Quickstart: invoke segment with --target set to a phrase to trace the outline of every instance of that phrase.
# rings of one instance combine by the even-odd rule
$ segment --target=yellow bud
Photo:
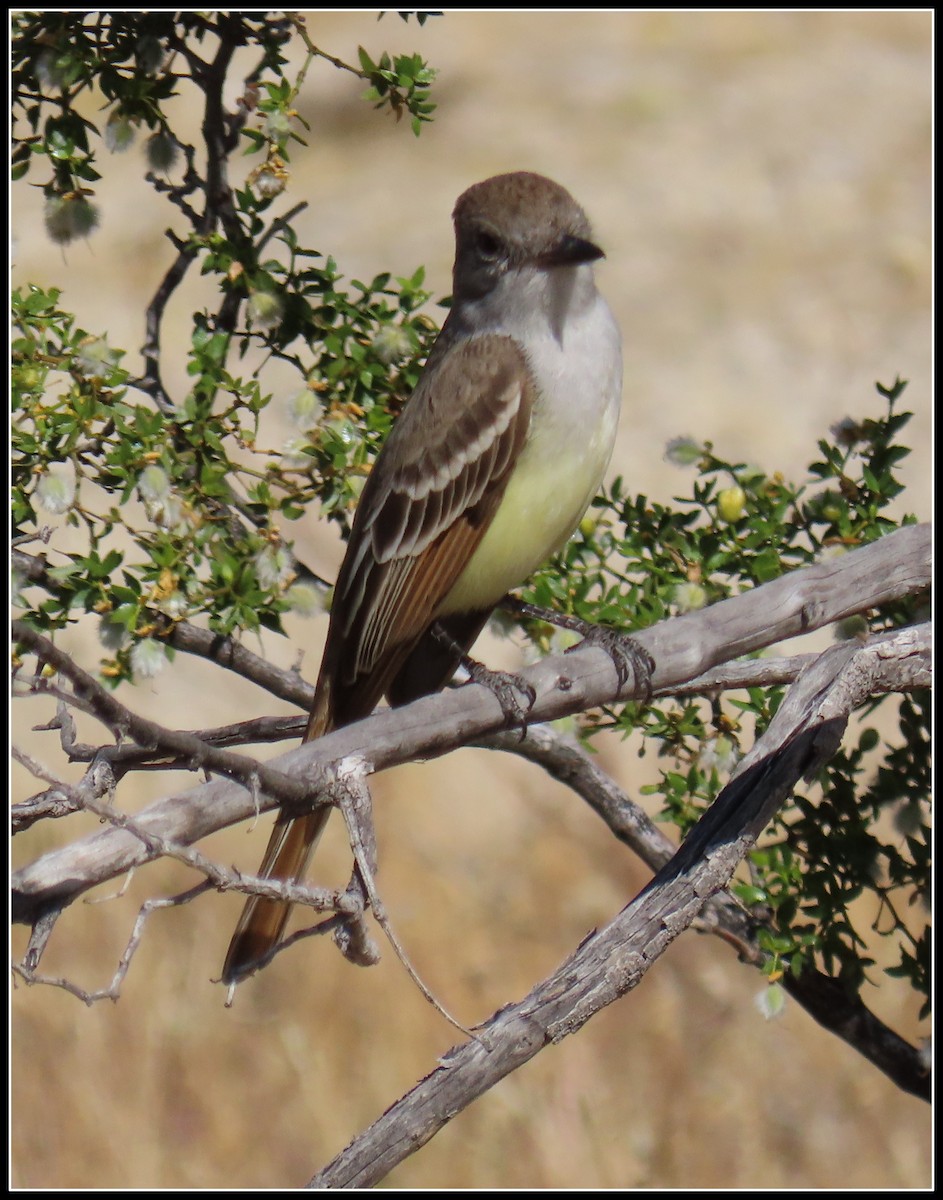
[[[746,508],[746,494],[740,486],[736,485],[724,489],[717,495],[717,512],[721,519],[732,524],[743,516]]]

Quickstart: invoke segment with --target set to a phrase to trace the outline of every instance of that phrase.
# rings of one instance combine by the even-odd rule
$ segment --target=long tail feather
[[[288,920],[292,906],[289,902],[249,895],[229,946],[221,977],[224,984],[234,984],[254,972],[259,962],[280,940]],[[303,817],[291,819],[281,817],[277,819],[258,873],[261,877],[298,882],[305,875],[313,853],[332,810],[325,806]],[[319,687],[304,741],[312,741],[330,731],[331,723],[330,687]]]

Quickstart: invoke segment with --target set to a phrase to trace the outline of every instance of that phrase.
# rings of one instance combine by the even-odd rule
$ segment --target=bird
[[[311,741],[367,716],[384,697],[395,707],[447,685],[499,602],[567,542],[599,489],[613,449],[621,406],[622,376],[621,334],[608,304],[596,287],[594,265],[603,256],[583,209],[563,186],[535,172],[516,171],[487,178],[464,191],[454,207],[455,256],[451,307],[413,392],[377,456],[358,502],[332,601],[328,633],[304,741]],[[291,908],[289,902],[249,895],[225,958],[221,981],[233,985],[250,975],[281,939]],[[270,879],[301,881],[331,810],[326,804],[303,816],[278,815],[259,874]]]

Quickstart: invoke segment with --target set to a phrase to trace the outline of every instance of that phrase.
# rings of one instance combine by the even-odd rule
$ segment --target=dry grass
[[[365,14],[311,14],[312,37],[345,58],[362,44],[421,50],[441,71],[438,122],[420,138],[386,128],[327,67],[312,73],[304,113],[311,123],[310,148],[296,156],[295,192],[312,204],[302,219],[304,238],[335,254],[348,277],[426,265],[436,293],[448,291],[450,205],[466,184],[499,170],[528,167],[560,179],[588,207],[609,257],[600,274],[626,334],[626,407],[616,465],[631,487],[665,499],[681,486],[660,460],[664,441],[683,432],[713,438],[721,452],[797,473],[830,423],[869,404],[874,379],[911,378],[906,400],[917,412],[908,507],[929,516],[929,13],[673,13],[451,14],[420,29]],[[232,1012],[207,980],[218,971],[239,901],[214,895],[156,917],[118,1003],[87,1009],[60,991],[18,988],[13,997],[13,1148],[15,1185],[32,1188],[296,1187],[433,1064],[453,1036],[409,984],[391,953],[372,971],[352,969],[326,944],[307,943],[243,989]],[[930,1181],[929,1113],[794,1008],[767,1025],[752,1005],[761,981],[724,947],[690,934],[677,943],[639,989],[481,1100],[388,1180],[399,1187],[924,1188]],[[376,781],[384,898],[425,979],[469,1023],[522,993],[638,888],[645,875],[578,803],[531,768],[469,751],[445,762],[402,769]],[[139,346],[141,301],[169,259],[162,235],[167,216],[148,202],[139,161],[109,162],[102,232],[63,261],[42,237],[38,192],[22,188],[14,198],[20,279],[63,284],[86,329],[107,330],[114,345]],[[72,910],[57,929],[46,966],[94,988],[108,979],[141,899],[188,885],[181,869],[163,863],[139,874],[122,900]],[[197,664],[183,664],[149,688],[123,694],[133,707],[181,725],[224,722],[272,708],[248,687],[220,683]],[[171,386],[182,387],[186,323],[196,292],[176,304],[166,338]],[[207,849],[252,867],[266,834],[237,829],[218,836]],[[312,672],[323,632],[302,624],[266,648],[287,664],[304,644]],[[628,747],[606,746],[606,764],[633,790],[654,767]],[[911,1004],[889,987],[868,997],[906,1037],[919,1032]],[[328,571],[338,548],[309,523],[299,554]],[[338,827],[320,860],[326,880],[342,880],[347,867]],[[26,859],[54,834],[43,830],[16,853]],[[50,763],[56,757],[46,734],[30,743]],[[43,718],[32,710],[17,717],[22,728]],[[142,805],[160,780],[139,783]],[[14,796],[34,790],[16,775]],[[73,837],[75,819],[53,833]]]

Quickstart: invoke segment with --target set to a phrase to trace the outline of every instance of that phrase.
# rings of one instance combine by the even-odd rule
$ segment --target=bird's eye
[[[486,259],[496,259],[502,252],[503,247],[500,241],[495,235],[484,229],[479,229],[476,234],[475,243],[476,249],[480,256]]]

